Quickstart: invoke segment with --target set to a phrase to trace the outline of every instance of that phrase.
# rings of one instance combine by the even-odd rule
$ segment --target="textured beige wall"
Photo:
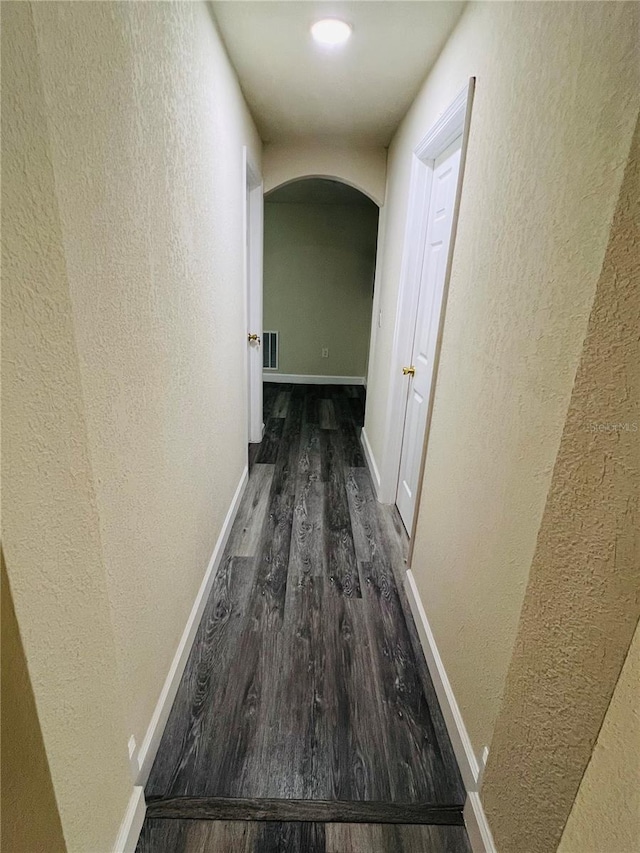
[[[2,540],[15,608],[66,843],[70,853],[102,852],[111,850],[132,789],[127,756],[126,735],[100,538],[99,519],[90,459],[68,279],[52,161],[47,108],[44,98],[30,3],[2,3],[2,355],[2,440]]]
[[[616,684],[640,614],[640,336],[640,123],[634,138],[589,323],[537,542],[503,699],[496,723],[481,795],[499,850],[505,853],[551,853],[555,851]],[[612,846],[602,852],[623,853]],[[634,752],[631,739],[626,748]],[[640,697],[636,683],[636,704]]]
[[[264,329],[280,331],[280,373],[312,375],[365,376],[369,342],[378,213],[377,207],[353,205],[265,203],[264,263]],[[322,347],[329,347],[329,358],[321,358]]]
[[[530,566],[632,133],[640,88],[637,35],[638,6],[620,3],[481,3],[468,6],[393,142],[388,159],[388,182],[374,317],[381,308],[383,318],[370,359],[366,429],[377,460],[385,443],[384,414],[408,195],[411,151],[472,74],[477,81],[459,222],[420,513],[412,568],[441,654],[477,755],[491,740],[513,646]]]
[[[231,381],[244,358],[242,146],[247,144],[259,167],[260,143],[206,6],[199,3],[109,3],[36,3],[34,12],[52,135],[52,150],[83,388],[112,618],[126,701],[127,725],[140,745],[245,463],[245,395],[242,382]]]
[[[560,842],[557,853],[636,853],[640,844],[640,632],[637,628],[590,760]]]
[[[246,460],[245,397],[241,383],[230,381],[244,357],[242,183],[242,147],[246,144],[259,165],[261,146],[205,3],[67,3],[3,3],[3,404],[3,541],[11,586],[68,850],[101,853],[111,849],[132,788],[126,740],[133,733],[140,745]]]
[[[363,148],[319,142],[315,143],[273,144],[265,146],[263,162],[264,190],[268,192],[281,185],[303,177],[333,177],[341,180],[366,194],[379,206],[384,205],[387,152],[385,148]]]
[[[2,739],[0,848],[11,853],[66,853],[62,830],[30,681],[12,601],[2,554],[1,579],[1,735]]]

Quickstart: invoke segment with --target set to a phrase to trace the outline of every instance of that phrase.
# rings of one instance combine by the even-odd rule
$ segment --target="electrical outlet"
[[[325,347],[323,347],[321,351],[321,357],[324,358],[328,358],[329,356],[329,349]]]

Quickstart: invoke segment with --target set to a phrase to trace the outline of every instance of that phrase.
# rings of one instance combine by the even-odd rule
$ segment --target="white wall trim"
[[[482,804],[478,789],[481,768],[474,751],[450,682],[448,677],[418,591],[412,571],[408,569],[406,573],[405,587],[411,609],[434,686],[455,754],[467,792],[463,815],[471,847],[473,853],[497,853],[490,828]]]
[[[364,427],[361,428],[361,442],[368,468],[372,478],[376,498],[379,500],[380,484],[380,475],[370,443]]]
[[[405,588],[430,673],[464,783],[468,792],[476,792],[478,788],[479,764],[473,748],[451,685],[449,680],[417,588],[412,571],[408,569],[406,573]]]
[[[380,467],[381,479],[380,500],[385,503],[394,503],[396,498],[408,387],[408,383],[402,374],[402,367],[410,363],[413,342],[418,293],[415,282],[420,281],[427,230],[427,216],[431,191],[433,165],[436,158],[463,132],[473,87],[470,80],[415,147],[412,156],[408,203],[393,340],[385,421],[385,437]],[[465,170],[461,164],[459,182]],[[433,391],[437,381],[434,376]]]
[[[457,95],[448,107],[439,117],[419,144],[415,147],[414,152],[418,159],[423,161],[435,159],[459,136],[463,133],[466,113],[466,107],[470,91],[469,82]]]
[[[134,853],[142,827],[146,811],[146,804],[144,796],[144,790],[142,786],[134,786],[112,853]]]
[[[493,838],[481,801],[479,793],[475,792],[469,792],[464,806],[463,815],[468,836],[473,853],[497,853]]]
[[[365,385],[365,378],[361,376],[342,376],[308,375],[273,373],[266,371],[263,374],[263,381],[267,382],[301,384],[325,384],[348,385]]]
[[[138,785],[146,785],[177,690],[217,571],[219,566],[242,498],[248,481],[248,467],[245,466],[221,529],[220,533],[176,651],[138,755],[139,766]]]

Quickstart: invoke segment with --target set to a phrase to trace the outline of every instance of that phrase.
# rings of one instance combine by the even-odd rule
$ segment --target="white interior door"
[[[262,270],[263,236],[263,190],[261,178],[252,168],[247,159],[245,147],[245,273],[246,285],[247,371],[248,439],[250,443],[260,442],[263,435],[262,330],[263,291]]]
[[[407,531],[411,532],[416,503],[416,498],[429,402],[432,393],[434,359],[437,341],[457,186],[461,154],[462,137],[458,137],[434,162],[428,215],[426,244],[421,270],[411,363],[408,367],[416,372],[407,374],[408,387],[396,503]]]

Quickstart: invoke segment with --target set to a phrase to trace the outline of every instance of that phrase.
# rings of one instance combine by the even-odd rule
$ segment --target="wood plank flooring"
[[[421,803],[402,803],[367,801],[347,801],[308,799],[177,797],[152,800],[147,804],[147,815],[151,818],[156,817],[221,820],[261,820],[282,821],[387,823],[445,825],[463,825],[463,819],[458,806],[428,805]]]
[[[282,837],[305,831],[321,851],[468,850],[461,815],[465,794],[402,586],[405,533],[394,509],[377,504],[358,438],[364,411],[363,388],[266,384],[264,394],[265,435],[261,444],[250,447],[250,479],[188,661],[146,789],[149,814],[138,850],[313,850],[313,846],[265,846],[266,828],[233,828],[241,805],[262,800],[261,819],[279,825]],[[421,827],[431,846],[382,825],[397,821],[408,824],[450,824],[438,835],[436,826]],[[372,830],[328,828],[336,823],[372,822],[379,821]],[[243,836],[225,848],[213,835],[236,832]],[[174,846],[148,846],[172,833]]]
[[[175,820],[146,818],[136,853],[232,853],[470,853],[465,830],[459,826],[443,826],[295,822],[266,822]]]

